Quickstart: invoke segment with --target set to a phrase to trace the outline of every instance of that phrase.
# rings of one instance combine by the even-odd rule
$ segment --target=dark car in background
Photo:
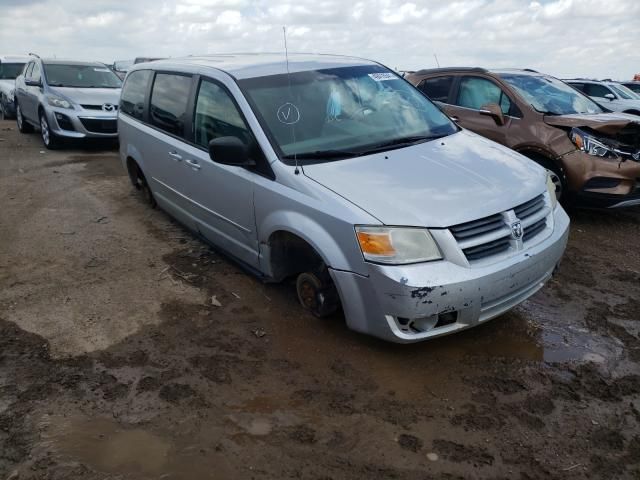
[[[530,70],[488,70],[481,68],[440,68],[409,73],[406,78],[440,106],[449,116],[463,127],[511,148],[530,158],[551,172],[558,197],[582,206],[597,207],[618,207],[640,205],[640,116],[608,112],[588,97],[557,78]]]

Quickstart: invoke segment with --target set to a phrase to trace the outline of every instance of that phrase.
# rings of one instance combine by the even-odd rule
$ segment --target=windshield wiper
[[[370,154],[386,150],[392,147],[397,147],[408,146],[433,140],[446,136],[444,133],[439,135],[421,136],[411,136],[396,138],[392,140],[377,144],[370,147],[358,153],[361,155]]]
[[[301,160],[310,159],[329,159],[350,158],[362,155],[360,152],[356,152],[343,150],[320,150],[312,152],[307,152],[296,154],[289,154],[282,157],[284,159],[292,160],[297,159]]]

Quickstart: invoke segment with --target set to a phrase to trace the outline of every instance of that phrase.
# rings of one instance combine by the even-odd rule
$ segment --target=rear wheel
[[[142,171],[138,165],[133,161],[129,166],[130,173],[130,177],[134,186],[136,190],[140,191],[145,201],[150,207],[154,208],[158,205]]]
[[[22,133],[33,133],[33,126],[26,121],[23,116],[22,110],[19,103],[16,102],[16,119],[18,130]]]

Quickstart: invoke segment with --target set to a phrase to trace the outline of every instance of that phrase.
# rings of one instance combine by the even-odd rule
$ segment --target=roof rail
[[[33,56],[39,59],[42,58],[39,55],[31,52],[27,55],[32,56]]]
[[[425,73],[445,72],[456,71],[472,72],[481,73],[486,73],[489,71],[484,68],[478,67],[442,67],[438,68],[431,68],[423,69],[413,72],[419,75]]]
[[[524,68],[523,71],[525,71],[535,73],[539,73],[538,71],[530,68]]]

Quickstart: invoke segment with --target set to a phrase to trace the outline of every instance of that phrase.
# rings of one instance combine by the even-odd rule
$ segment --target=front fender
[[[357,265],[357,259],[353,257],[353,248],[357,248],[355,232],[345,224],[335,228],[333,234],[318,222],[298,212],[287,210],[278,210],[269,213],[258,226],[260,245],[260,258],[261,270],[269,276],[272,276],[270,247],[269,240],[272,234],[278,231],[284,231],[298,236],[312,246],[327,266],[334,269],[350,271],[362,270]]]

